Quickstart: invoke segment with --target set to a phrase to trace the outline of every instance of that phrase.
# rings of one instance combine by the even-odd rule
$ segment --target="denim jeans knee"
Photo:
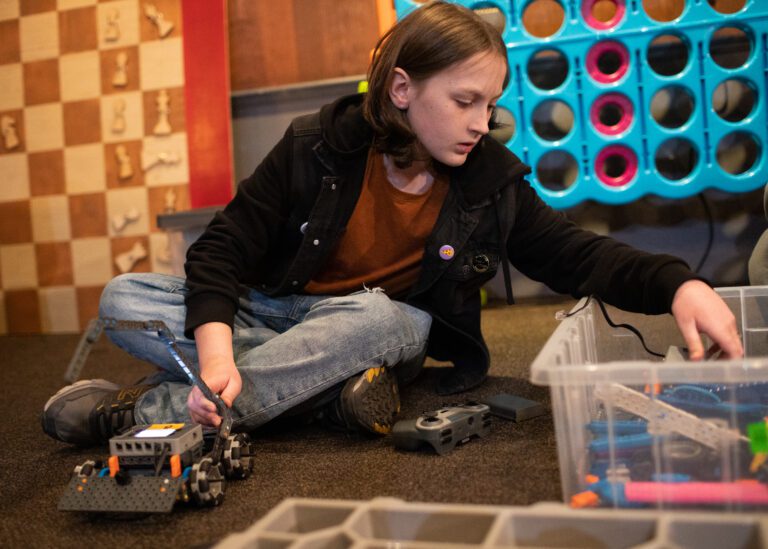
[[[400,302],[391,300],[380,288],[367,289],[345,296],[329,298],[313,305],[307,317],[319,311],[331,308],[333,314],[344,313],[354,319],[360,337],[384,338],[391,337],[397,340],[396,345],[416,346],[421,347],[427,340],[432,319],[429,314],[416,308]]]
[[[133,273],[126,273],[113,278],[107,283],[102,292],[99,303],[99,316],[106,318],[116,318],[123,313],[122,309],[127,297],[132,293],[133,281],[137,275]]]
[[[186,308],[184,304],[185,285],[184,279],[173,276],[149,273],[128,273],[114,278],[106,286],[100,299],[99,314],[101,318],[113,318],[117,320],[148,321],[158,320],[164,322],[176,339],[179,346],[192,367],[196,368],[197,356],[194,342],[183,337]],[[156,334],[151,332],[109,330],[106,334],[111,341],[135,357],[149,362],[173,374],[180,379],[184,379],[183,374],[165,345]]]
[[[100,298],[99,313],[101,317],[122,318],[130,317],[134,320],[157,320],[157,318],[139,318],[140,316],[159,315],[160,311],[155,306],[155,300],[159,299],[162,306],[171,305],[183,305],[183,296],[186,291],[184,279],[179,277],[152,273],[127,273],[114,277],[105,287]],[[167,296],[173,294],[177,296],[169,300]],[[150,297],[154,301],[147,301]]]

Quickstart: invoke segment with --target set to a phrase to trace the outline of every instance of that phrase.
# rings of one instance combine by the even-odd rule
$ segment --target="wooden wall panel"
[[[378,20],[375,0],[288,0],[277,2],[273,0],[229,0],[229,11],[231,86],[233,91],[276,86],[366,73],[370,51],[378,37]]]
[[[231,86],[233,91],[244,90],[362,74],[367,70],[369,54],[379,34],[376,0],[229,0],[230,57],[231,61]],[[562,0],[533,0],[526,10],[525,25],[534,35],[547,36],[560,26],[563,17]],[[665,21],[680,15],[686,0],[638,0],[643,9],[656,19]],[[742,8],[746,0],[706,0],[716,9],[725,13],[731,13]],[[615,0],[600,0],[595,7],[596,14],[608,19],[615,10]]]
[[[312,80],[365,73],[368,66],[369,54],[378,37],[378,24],[375,0],[294,0],[296,19],[296,36],[299,44],[298,53],[300,76],[304,79]]]

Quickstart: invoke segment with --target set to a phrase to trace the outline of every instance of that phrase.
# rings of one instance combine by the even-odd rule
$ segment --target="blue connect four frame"
[[[557,0],[564,13],[563,23],[553,35],[541,39],[528,33],[522,16],[534,0],[456,0],[471,9],[502,15],[512,79],[498,104],[514,121],[514,133],[505,144],[533,169],[530,180],[544,200],[555,208],[567,208],[588,199],[611,204],[628,203],[650,193],[671,199],[690,196],[712,187],[728,192],[746,192],[768,183],[768,0],[746,0],[743,9],[731,14],[718,13],[707,0],[685,0],[681,15],[669,22],[654,21],[645,11],[642,0],[614,0],[615,11],[610,21],[597,21],[590,10],[597,0]],[[554,53],[565,78],[550,90],[531,80],[531,64]],[[395,0],[396,14],[401,18],[422,4],[413,0]],[[681,63],[671,72],[649,63],[656,49],[662,62]],[[722,59],[716,55],[715,44],[724,46]],[[547,125],[547,115],[561,121]]]

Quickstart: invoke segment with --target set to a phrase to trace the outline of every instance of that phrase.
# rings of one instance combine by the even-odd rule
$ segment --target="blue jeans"
[[[242,378],[242,391],[233,404],[235,424],[241,430],[255,429],[287,411],[334,388],[347,379],[373,366],[395,367],[401,381],[415,377],[422,364],[431,323],[429,314],[403,303],[391,300],[380,290],[364,290],[344,297],[299,295],[270,297],[243,285],[234,321],[233,346],[235,361]],[[100,316],[125,320],[162,320],[176,336],[178,344],[192,371],[199,372],[198,357],[194,340],[183,337],[186,308],[183,300],[187,292],[184,278],[150,273],[128,274],[115,277],[106,287],[100,300]],[[142,395],[136,404],[135,416],[138,423],[191,422],[186,403],[192,386],[161,340],[153,332],[107,331],[108,337],[117,345],[132,355],[157,366],[160,371],[145,382],[158,385]]]

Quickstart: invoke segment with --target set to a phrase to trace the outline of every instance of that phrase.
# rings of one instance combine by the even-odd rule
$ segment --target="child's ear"
[[[404,70],[398,67],[395,67],[389,90],[389,96],[395,107],[401,110],[406,110],[409,105],[411,82],[410,78]]]

